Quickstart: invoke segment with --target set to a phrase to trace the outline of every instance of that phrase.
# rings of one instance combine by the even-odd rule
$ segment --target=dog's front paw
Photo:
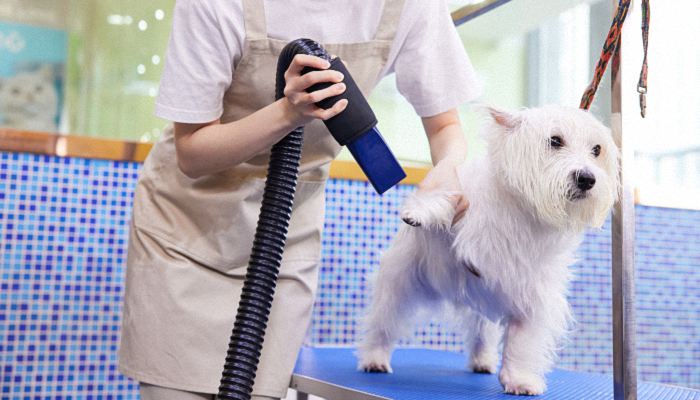
[[[515,372],[506,368],[502,368],[499,376],[499,380],[503,387],[505,393],[517,395],[538,395],[543,394],[546,389],[546,384],[544,378],[535,374],[524,372]]]
[[[449,193],[435,191],[426,193],[416,193],[409,197],[405,203],[400,215],[401,219],[406,223],[414,227],[435,228],[439,228],[444,229],[450,226],[455,213],[455,209],[450,198]]]
[[[366,372],[393,373],[390,363],[390,353],[380,348],[365,351],[361,351],[358,366],[358,370]]]
[[[425,219],[424,216],[421,216],[419,211],[411,208],[407,208],[401,211],[401,219],[407,224],[416,227],[420,227],[422,224],[422,220]]]

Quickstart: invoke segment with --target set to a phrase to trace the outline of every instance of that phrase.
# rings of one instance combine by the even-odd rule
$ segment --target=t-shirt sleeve
[[[434,1],[416,2],[423,9],[415,14],[407,36],[396,58],[394,68],[398,90],[412,105],[419,116],[428,117],[453,109],[466,102],[473,101],[482,95],[483,90],[481,81],[477,76],[451,18],[446,1]]]
[[[232,80],[234,55],[237,45],[226,39],[212,5],[219,2],[197,0],[177,0],[173,16],[173,25],[168,45],[164,69],[161,78],[159,92],[156,101],[155,113],[158,117],[176,122],[187,123],[206,123],[220,118],[223,112],[223,97]]]

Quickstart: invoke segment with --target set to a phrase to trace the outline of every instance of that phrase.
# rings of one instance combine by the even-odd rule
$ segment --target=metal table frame
[[[334,384],[319,380],[306,376],[296,374],[292,376],[290,387],[297,391],[297,400],[309,400],[308,393],[312,393],[316,396],[331,400],[392,400],[388,398]]]

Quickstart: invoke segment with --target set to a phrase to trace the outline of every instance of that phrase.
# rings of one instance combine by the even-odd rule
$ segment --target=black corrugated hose
[[[296,187],[303,140],[303,126],[292,131],[283,139],[272,147],[262,204],[251,255],[221,379],[218,396],[219,399],[250,399],[263,343],[268,318],[271,308],[288,229]],[[317,42],[307,39],[299,39],[290,43],[283,49],[278,61],[276,79],[276,100],[284,97],[285,80],[284,75],[295,55],[302,54],[317,56],[330,61],[331,57]]]

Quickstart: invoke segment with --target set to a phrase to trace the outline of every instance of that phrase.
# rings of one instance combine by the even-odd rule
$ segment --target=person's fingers
[[[313,112],[312,116],[319,119],[323,120],[327,120],[342,112],[347,107],[348,103],[348,99],[341,99],[334,104],[332,108],[326,109],[318,108]]]
[[[307,73],[300,77],[293,79],[293,85],[296,90],[302,91],[318,83],[328,82],[333,83],[338,83],[343,81],[344,75],[340,72],[332,70],[327,70],[323,71],[314,71]]]
[[[419,183],[418,187],[418,191],[424,192],[426,191],[430,191],[434,189],[437,189],[439,185],[438,184],[435,180],[436,179],[427,179],[427,177],[426,177]]]
[[[323,89],[308,93],[306,92],[299,92],[292,89],[285,89],[285,95],[293,105],[300,107],[312,105],[329,97],[340,95],[347,89],[344,83],[339,83]]]
[[[304,75],[288,79],[284,91],[285,97],[290,97],[300,93],[304,94],[305,90],[317,83],[325,82],[338,83],[342,81],[344,77],[342,73],[336,71],[329,70],[325,71],[316,71],[310,72]]]
[[[314,56],[302,54],[297,54],[293,59],[284,75],[285,79],[288,79],[295,76],[299,76],[304,68],[307,67],[324,70],[330,67],[330,63],[324,59]]]
[[[460,221],[464,216],[469,207],[469,201],[463,196],[459,196],[459,198],[456,205],[455,206],[455,215],[452,222],[453,225]]]
[[[318,90],[307,94],[304,100],[310,103],[316,103],[329,97],[336,96],[342,94],[346,89],[346,85],[343,83],[338,83],[324,89]]]

